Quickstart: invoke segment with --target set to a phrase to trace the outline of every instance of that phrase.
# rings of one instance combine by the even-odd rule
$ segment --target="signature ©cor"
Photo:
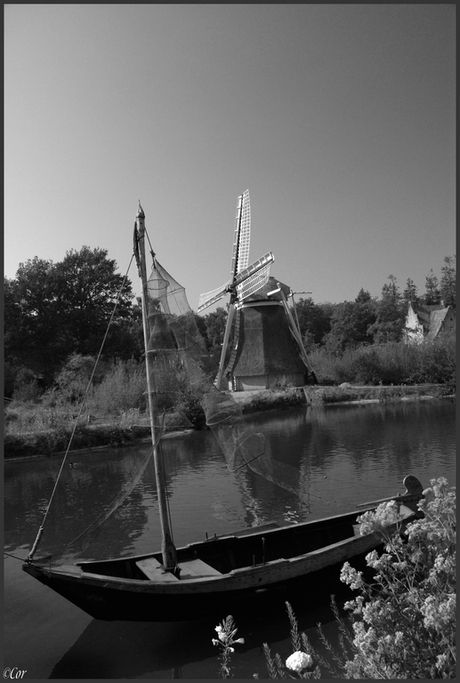
[[[27,672],[27,670],[22,670],[17,667],[6,667],[3,671],[3,679],[7,679],[14,680],[22,679]]]

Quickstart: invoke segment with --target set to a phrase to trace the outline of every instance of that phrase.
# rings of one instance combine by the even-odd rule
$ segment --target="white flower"
[[[222,626],[219,625],[215,627],[215,631],[217,632],[219,640],[223,643],[226,639],[226,634]]]
[[[300,673],[303,669],[311,667],[313,663],[312,657],[310,655],[300,651],[295,651],[291,656],[287,658],[286,663],[287,668],[298,673]]]

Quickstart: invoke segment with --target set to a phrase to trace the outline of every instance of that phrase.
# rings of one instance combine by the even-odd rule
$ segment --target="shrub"
[[[37,402],[43,392],[39,385],[36,373],[23,366],[17,373],[14,381],[13,400],[21,402]]]
[[[382,371],[381,363],[376,350],[374,349],[359,354],[352,362],[353,379],[358,383],[376,385],[381,381]]]
[[[278,653],[273,657],[267,642],[263,646],[269,678],[321,678],[320,666],[332,673],[335,678],[380,679],[431,679],[456,677],[456,501],[455,487],[448,490],[445,478],[431,480],[431,487],[424,491],[425,498],[418,503],[421,518],[389,533],[388,528],[399,518],[396,501],[380,504],[376,510],[364,513],[360,518],[360,533],[378,533],[384,542],[384,552],[380,555],[374,550],[366,556],[367,568],[375,573],[372,583],[367,583],[363,573],[345,563],[341,572],[341,580],[361,595],[345,604],[345,609],[351,612],[352,623],[351,628],[342,620],[333,597],[332,608],[339,626],[339,644],[341,652],[337,653],[324,636],[320,624],[318,630],[321,641],[332,656],[333,662],[327,661],[312,648],[306,635],[298,632],[297,621],[290,605],[286,602],[291,626],[291,645],[293,654],[283,662]]]
[[[86,356],[74,353],[67,360],[67,361],[55,378],[55,384],[58,390],[57,396],[61,404],[67,403],[74,404],[82,401],[87,389],[89,380],[92,374],[94,368],[95,360],[94,356]]]
[[[191,425],[193,427],[197,429],[201,429],[205,427],[206,423],[206,417],[203,408],[201,404],[199,395],[189,390],[184,393],[176,406],[176,410],[183,413],[186,419]]]
[[[454,337],[449,337],[444,339],[440,338],[430,343],[420,344],[419,362],[416,370],[419,380],[428,383],[447,383],[455,386],[456,380],[456,346]]]
[[[139,363],[133,360],[127,361],[116,361],[106,374],[98,385],[94,387],[89,402],[90,410],[95,413],[103,411],[104,414],[110,414],[119,415],[131,409],[145,410],[146,404],[146,379],[144,362]]]
[[[425,517],[408,525],[405,531],[388,536],[381,521],[395,510],[396,502],[381,504],[375,512],[366,512],[361,519],[361,532],[377,531],[385,538],[385,551],[380,557],[375,550],[366,557],[367,566],[376,571],[373,584],[366,583],[362,574],[345,562],[340,579],[361,595],[344,606],[353,613],[353,658],[345,663],[346,678],[455,678],[456,649],[455,644],[456,620],[456,540],[455,489],[447,489],[447,481],[442,478],[433,481],[418,505]]]
[[[433,341],[417,345],[408,345],[401,342],[390,342],[386,344],[367,346],[344,351],[340,357],[333,356],[323,348],[312,353],[310,359],[320,385],[340,384],[344,382],[372,385],[383,384],[387,385],[394,384],[442,383],[455,387],[456,367],[456,348],[454,336],[444,336]]]

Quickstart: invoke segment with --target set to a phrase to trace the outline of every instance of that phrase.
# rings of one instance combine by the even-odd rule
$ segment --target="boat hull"
[[[161,563],[161,553],[96,561],[81,561],[74,564],[51,565],[47,560],[24,563],[23,570],[95,618],[105,620],[150,621],[179,621],[232,613],[240,603],[247,609],[254,601],[260,605],[274,596],[284,593],[304,582],[310,582],[313,595],[320,576],[323,585],[329,575],[339,580],[340,569],[345,561],[360,558],[383,544],[379,534],[359,534],[359,518],[363,510],[284,527],[272,524],[190,544],[177,550],[177,572],[166,571]],[[422,485],[413,477],[406,477],[415,490],[397,497],[399,517],[386,531],[401,528],[418,517],[417,502],[420,498]]]
[[[378,537],[368,535],[333,544],[328,547],[287,560],[282,559],[236,570],[222,576],[159,582],[111,577],[89,573],[73,565],[54,568],[25,563],[24,570],[41,582],[95,618],[105,620],[150,621],[172,621],[194,619],[235,611],[238,605],[260,605],[280,595],[285,595],[308,583],[312,588],[325,583],[324,570],[329,569],[328,576],[338,578],[343,561],[361,557],[382,543]]]

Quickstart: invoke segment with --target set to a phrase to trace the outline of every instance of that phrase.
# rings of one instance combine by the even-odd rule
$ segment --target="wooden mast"
[[[149,351],[148,347],[150,334],[148,322],[148,293],[147,272],[145,256],[145,215],[139,201],[139,207],[136,217],[136,224],[139,253],[138,267],[142,285],[142,311],[146,367],[148,400],[154,465],[160,521],[162,536],[162,555],[164,570],[172,572],[177,571],[177,555],[170,528],[165,489],[165,480],[163,463],[158,448],[158,442],[154,420],[155,414],[154,389],[154,377],[152,365],[153,351]]]

